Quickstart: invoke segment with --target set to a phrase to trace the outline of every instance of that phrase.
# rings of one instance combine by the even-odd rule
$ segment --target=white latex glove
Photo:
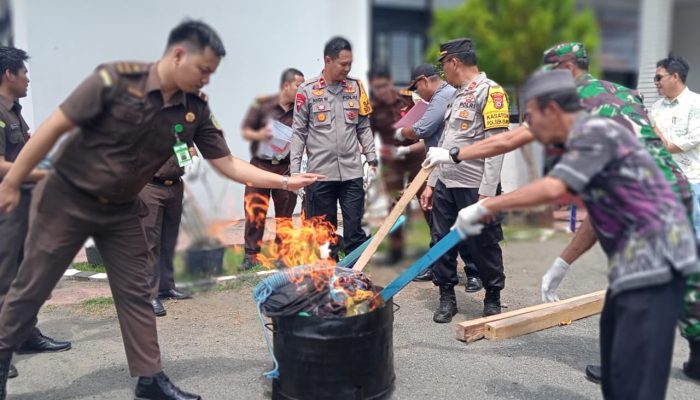
[[[377,172],[377,168],[375,167],[368,167],[367,172],[365,176],[365,186],[366,188],[371,186],[372,184],[376,179]]]
[[[202,170],[202,166],[201,157],[200,157],[196,155],[192,157],[192,163],[184,167],[185,173],[186,174],[187,174],[189,178],[196,178]]]
[[[422,165],[423,168],[429,168],[439,164],[454,164],[454,162],[449,154],[449,150],[439,147],[430,147],[427,153],[426,158],[423,162]]]
[[[394,158],[398,160],[402,160],[405,159],[408,154],[410,154],[411,150],[409,146],[398,146],[395,151]]]
[[[395,132],[394,139],[399,142],[407,140],[402,134],[401,132],[403,128],[397,128]]]
[[[542,301],[545,302],[552,302],[560,300],[556,292],[558,287],[565,276],[570,266],[566,261],[559,257],[558,257],[549,269],[543,276],[541,285]]]
[[[472,236],[480,234],[484,226],[480,221],[486,216],[490,214],[489,210],[478,202],[460,210],[457,220],[452,228],[457,230],[460,235],[463,239],[468,236]]]

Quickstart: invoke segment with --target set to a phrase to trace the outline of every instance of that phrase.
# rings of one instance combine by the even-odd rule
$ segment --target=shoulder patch
[[[483,111],[484,125],[484,129],[487,130],[497,128],[509,128],[509,115],[508,98],[506,93],[501,86],[493,86],[488,89],[486,101]]]
[[[121,62],[116,64],[116,70],[119,74],[124,75],[139,75],[147,72],[147,70],[144,65],[145,64],[140,63],[130,62]]]

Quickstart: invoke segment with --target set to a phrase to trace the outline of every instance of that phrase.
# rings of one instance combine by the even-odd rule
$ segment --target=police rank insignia
[[[191,123],[195,121],[196,117],[194,113],[192,112],[187,112],[185,116],[185,120],[186,122]]]

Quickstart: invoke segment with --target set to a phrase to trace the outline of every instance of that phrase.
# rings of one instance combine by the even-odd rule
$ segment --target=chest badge
[[[348,83],[345,87],[344,90],[344,92],[349,93],[355,93],[355,89],[354,89],[353,85]]]
[[[319,113],[318,118],[317,116],[318,121],[323,122],[326,120],[326,114],[324,113]]]
[[[353,107],[355,106],[355,102],[353,101],[349,101],[348,104],[349,107]]]
[[[468,112],[465,110],[464,110],[460,112],[459,115],[460,118],[467,118],[468,116]]]
[[[321,111],[325,110],[325,105],[321,104],[318,105],[318,110]]]
[[[461,129],[464,130],[468,129],[469,125],[468,127],[468,123],[464,122],[461,125]]]
[[[356,118],[356,113],[352,111],[350,111],[349,113],[348,111],[347,117],[348,115],[348,119],[353,120]]]
[[[196,119],[196,117],[194,113],[192,112],[187,112],[185,116],[185,121],[189,123],[191,123],[195,121]]]
[[[313,93],[316,96],[322,96],[324,94],[324,90],[320,89],[316,89],[318,90],[313,90],[312,94]]]

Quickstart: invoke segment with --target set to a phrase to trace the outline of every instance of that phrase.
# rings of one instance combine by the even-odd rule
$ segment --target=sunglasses
[[[656,82],[660,82],[663,78],[670,76],[671,76],[671,74],[667,74],[663,75],[659,74],[656,74],[653,79],[655,83]]]

